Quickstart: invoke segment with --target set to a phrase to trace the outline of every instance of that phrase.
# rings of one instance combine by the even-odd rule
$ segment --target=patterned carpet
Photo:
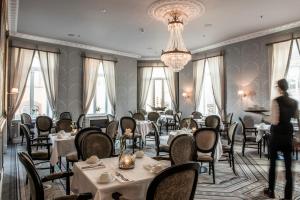
[[[247,150],[245,157],[241,156],[240,146],[236,145],[236,156],[235,154],[237,177],[229,166],[228,162],[218,162],[216,165],[216,184],[212,184],[212,177],[207,174],[200,174],[199,177],[195,198],[203,200],[210,199],[219,200],[258,199],[268,199],[262,195],[263,188],[267,185],[268,167],[269,161],[265,158],[260,159],[255,150]],[[28,199],[28,189],[25,185],[25,177],[26,173],[16,157],[16,151],[12,151],[15,155],[11,155],[15,163],[13,163],[16,167],[16,172],[11,175],[18,176],[16,187],[17,187],[18,195],[13,195],[14,199]],[[52,185],[50,189],[45,189],[46,193],[47,199],[51,199],[55,197],[64,195],[64,180],[57,181],[48,183],[46,183]],[[276,196],[282,198],[284,185],[283,184],[285,179],[283,161],[278,161],[278,172],[276,190]],[[295,160],[293,169],[294,173],[294,199],[300,199],[300,162]],[[145,149],[146,154],[152,156],[155,154],[151,143],[149,143]],[[39,170],[41,176],[49,174],[49,170]],[[22,151],[25,145],[22,146],[18,145],[16,147],[17,151]],[[9,184],[9,187],[14,187],[14,184]],[[11,189],[4,187],[4,190]],[[59,170],[57,166],[55,170]]]

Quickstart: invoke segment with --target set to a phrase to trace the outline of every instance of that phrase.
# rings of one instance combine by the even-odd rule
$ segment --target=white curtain
[[[201,97],[202,85],[203,85],[204,73],[206,59],[201,59],[203,60],[199,60],[193,63],[193,75],[194,93],[194,106],[195,106],[194,110],[196,111],[199,106]]]
[[[46,52],[42,51],[38,51],[39,58],[44,81],[47,95],[50,106],[53,112],[57,111],[56,107],[57,107],[58,90],[59,70],[59,55],[56,53]]]
[[[297,45],[299,53],[300,55],[300,39],[297,39]]]
[[[28,77],[32,64],[35,51],[34,50],[18,48],[13,47],[12,49],[11,47],[11,55],[10,76],[10,82],[9,89],[9,93],[13,87],[18,89],[18,93],[9,95],[8,121],[12,119],[22,100],[25,90]]]
[[[212,83],[213,92],[215,101],[219,111],[219,113],[222,117],[224,114],[224,75],[223,60],[223,56],[219,56],[215,57],[209,58],[207,60],[210,72]]]
[[[103,67],[105,79],[107,91],[109,99],[112,109],[112,114],[115,114],[116,108],[116,94],[115,77],[115,62],[109,61],[103,61]]]
[[[292,41],[285,41],[287,42],[276,43],[272,45],[271,69],[271,82],[270,89],[271,99],[275,98],[278,95],[275,88],[276,81],[283,78],[287,75],[288,67],[288,65],[291,53]]]
[[[87,113],[90,106],[92,100],[95,94],[96,84],[97,84],[98,72],[100,65],[101,61],[96,59],[88,58],[84,58],[83,69],[83,113]]]
[[[141,109],[145,109],[146,105],[147,98],[150,85],[152,77],[153,67],[139,67],[138,70],[138,77],[139,81],[138,82],[139,86],[138,91],[138,108]]]
[[[176,73],[168,67],[164,67],[164,70],[168,86],[169,90],[169,91],[173,105],[176,111],[177,112],[179,108],[178,96],[177,87],[176,85],[178,80],[177,81],[176,74]]]

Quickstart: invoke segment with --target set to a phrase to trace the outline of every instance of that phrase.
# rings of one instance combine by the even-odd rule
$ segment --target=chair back
[[[217,133],[216,129],[212,128],[201,128],[197,130],[196,131],[194,134],[195,141],[197,150],[198,151],[202,153],[212,153],[213,156],[215,151],[215,150],[219,137],[219,133]]]
[[[220,126],[220,117],[216,115],[209,115],[211,116],[207,116],[205,119],[205,126],[211,128],[215,128],[213,129],[219,130]]]
[[[77,153],[78,159],[78,160],[81,159],[82,155],[81,154],[80,145],[82,140],[85,135],[91,132],[101,132],[101,129],[96,127],[91,127],[87,128],[84,128],[79,131],[76,135],[74,141]]]
[[[31,155],[32,150],[31,149],[31,140],[30,131],[27,125],[24,124],[20,124],[20,132],[25,136],[26,140],[26,148],[29,155]]]
[[[201,119],[203,116],[201,112],[195,111],[191,114],[193,115],[193,119]]]
[[[169,109],[165,111],[165,115],[173,115],[174,113],[174,111],[170,109]]]
[[[195,161],[196,151],[194,138],[192,136],[185,134],[180,134],[173,139],[170,145],[170,149],[169,151],[171,163],[172,165],[176,165],[186,163],[191,161]]]
[[[53,122],[51,118],[47,116],[38,116],[36,119],[36,127],[38,131],[38,133],[43,132],[49,132],[50,134],[53,124]]]
[[[228,113],[225,118],[225,122],[229,124],[232,124],[233,113]]]
[[[177,165],[172,166],[166,169],[159,174],[153,179],[148,188],[146,200],[168,200],[175,199],[186,200],[190,200],[194,199],[194,196],[198,180],[199,168],[199,164],[194,162],[188,163]]]
[[[109,135],[112,140],[114,140],[116,137],[118,133],[118,125],[119,125],[118,121],[110,121],[106,128],[106,134]]]
[[[245,128],[253,128],[255,124],[254,119],[253,117],[249,115],[245,115],[243,118],[243,121]]]
[[[28,180],[30,189],[30,199],[33,200],[44,200],[44,190],[42,182],[40,177],[33,163],[33,162],[28,154],[24,152],[19,152],[18,155],[18,157],[20,161],[23,165],[27,173]]]
[[[196,121],[194,119],[190,118],[185,118],[181,120],[180,123],[180,129],[185,128],[191,129],[195,128],[198,129],[198,125]]]
[[[72,132],[73,128],[72,127],[72,121],[68,119],[60,119],[60,120],[56,122],[56,126],[55,128],[56,132],[58,132],[62,130],[66,132]]]
[[[139,113],[134,113],[132,117],[133,118],[136,120],[145,120],[145,118],[143,114],[138,112]]]
[[[77,128],[77,129],[81,130],[80,129],[84,128],[85,116],[85,114],[80,114],[80,115],[77,120],[76,124]]]
[[[238,123],[234,122],[233,125],[232,123],[228,129],[228,138],[230,145],[231,143],[231,148],[233,148],[235,140],[236,130],[237,132]]]
[[[30,115],[26,113],[22,113],[21,116],[21,123],[24,124],[31,125],[32,124],[32,120]]]
[[[138,109],[137,112],[142,113],[145,117],[147,115],[147,111],[144,109]]]
[[[130,128],[131,129],[133,134],[135,133],[136,126],[136,122],[134,118],[130,117],[123,117],[120,119],[120,123],[122,134],[126,133],[125,132],[125,130]]]
[[[112,157],[113,151],[113,142],[111,138],[109,136],[98,131],[94,131],[94,132],[87,133],[83,138],[80,145],[82,160],[85,160],[94,155],[96,155],[99,159]]]
[[[108,123],[115,120],[115,116],[111,115],[112,114],[108,114],[106,115]]]
[[[160,143],[160,139],[159,130],[155,122],[151,122],[154,133],[155,139],[155,146],[158,151],[159,149]]]
[[[149,112],[148,115],[148,120],[152,121],[150,122],[155,122],[155,124],[158,120],[160,116],[160,114],[156,112]]]
[[[60,115],[59,119],[67,119],[72,120],[72,116],[70,112],[62,112]]]

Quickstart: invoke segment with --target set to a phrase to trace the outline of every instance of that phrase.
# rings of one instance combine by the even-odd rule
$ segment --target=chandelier
[[[158,0],[151,5],[149,9],[149,14],[153,17],[168,23],[168,30],[170,34],[168,43],[166,49],[162,51],[161,58],[162,62],[167,66],[171,68],[173,71],[177,72],[183,69],[186,64],[191,60],[191,52],[186,49],[182,35],[184,27],[184,22],[185,22],[203,14],[205,10],[203,4],[197,0]]]

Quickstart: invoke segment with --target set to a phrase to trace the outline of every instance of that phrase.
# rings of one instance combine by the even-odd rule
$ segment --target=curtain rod
[[[85,58],[89,58],[103,61],[111,61],[116,63],[119,61],[111,59],[110,59],[96,58],[98,57],[87,56],[84,54],[82,54],[81,57]]]
[[[52,53],[61,54],[60,50],[57,52],[53,51],[43,50],[37,48],[33,48],[18,46],[12,45],[9,47],[15,48],[19,48],[31,50],[36,50],[46,52]]]
[[[268,46],[278,43],[285,42],[295,39],[300,39],[300,37],[295,37],[293,36],[289,39],[283,40],[269,43],[266,44],[266,46]]]
[[[215,57],[224,56],[224,54],[222,51],[219,55],[211,56],[206,57],[206,56],[203,58],[196,59],[192,60],[192,62],[196,62],[197,61],[211,58]]]

